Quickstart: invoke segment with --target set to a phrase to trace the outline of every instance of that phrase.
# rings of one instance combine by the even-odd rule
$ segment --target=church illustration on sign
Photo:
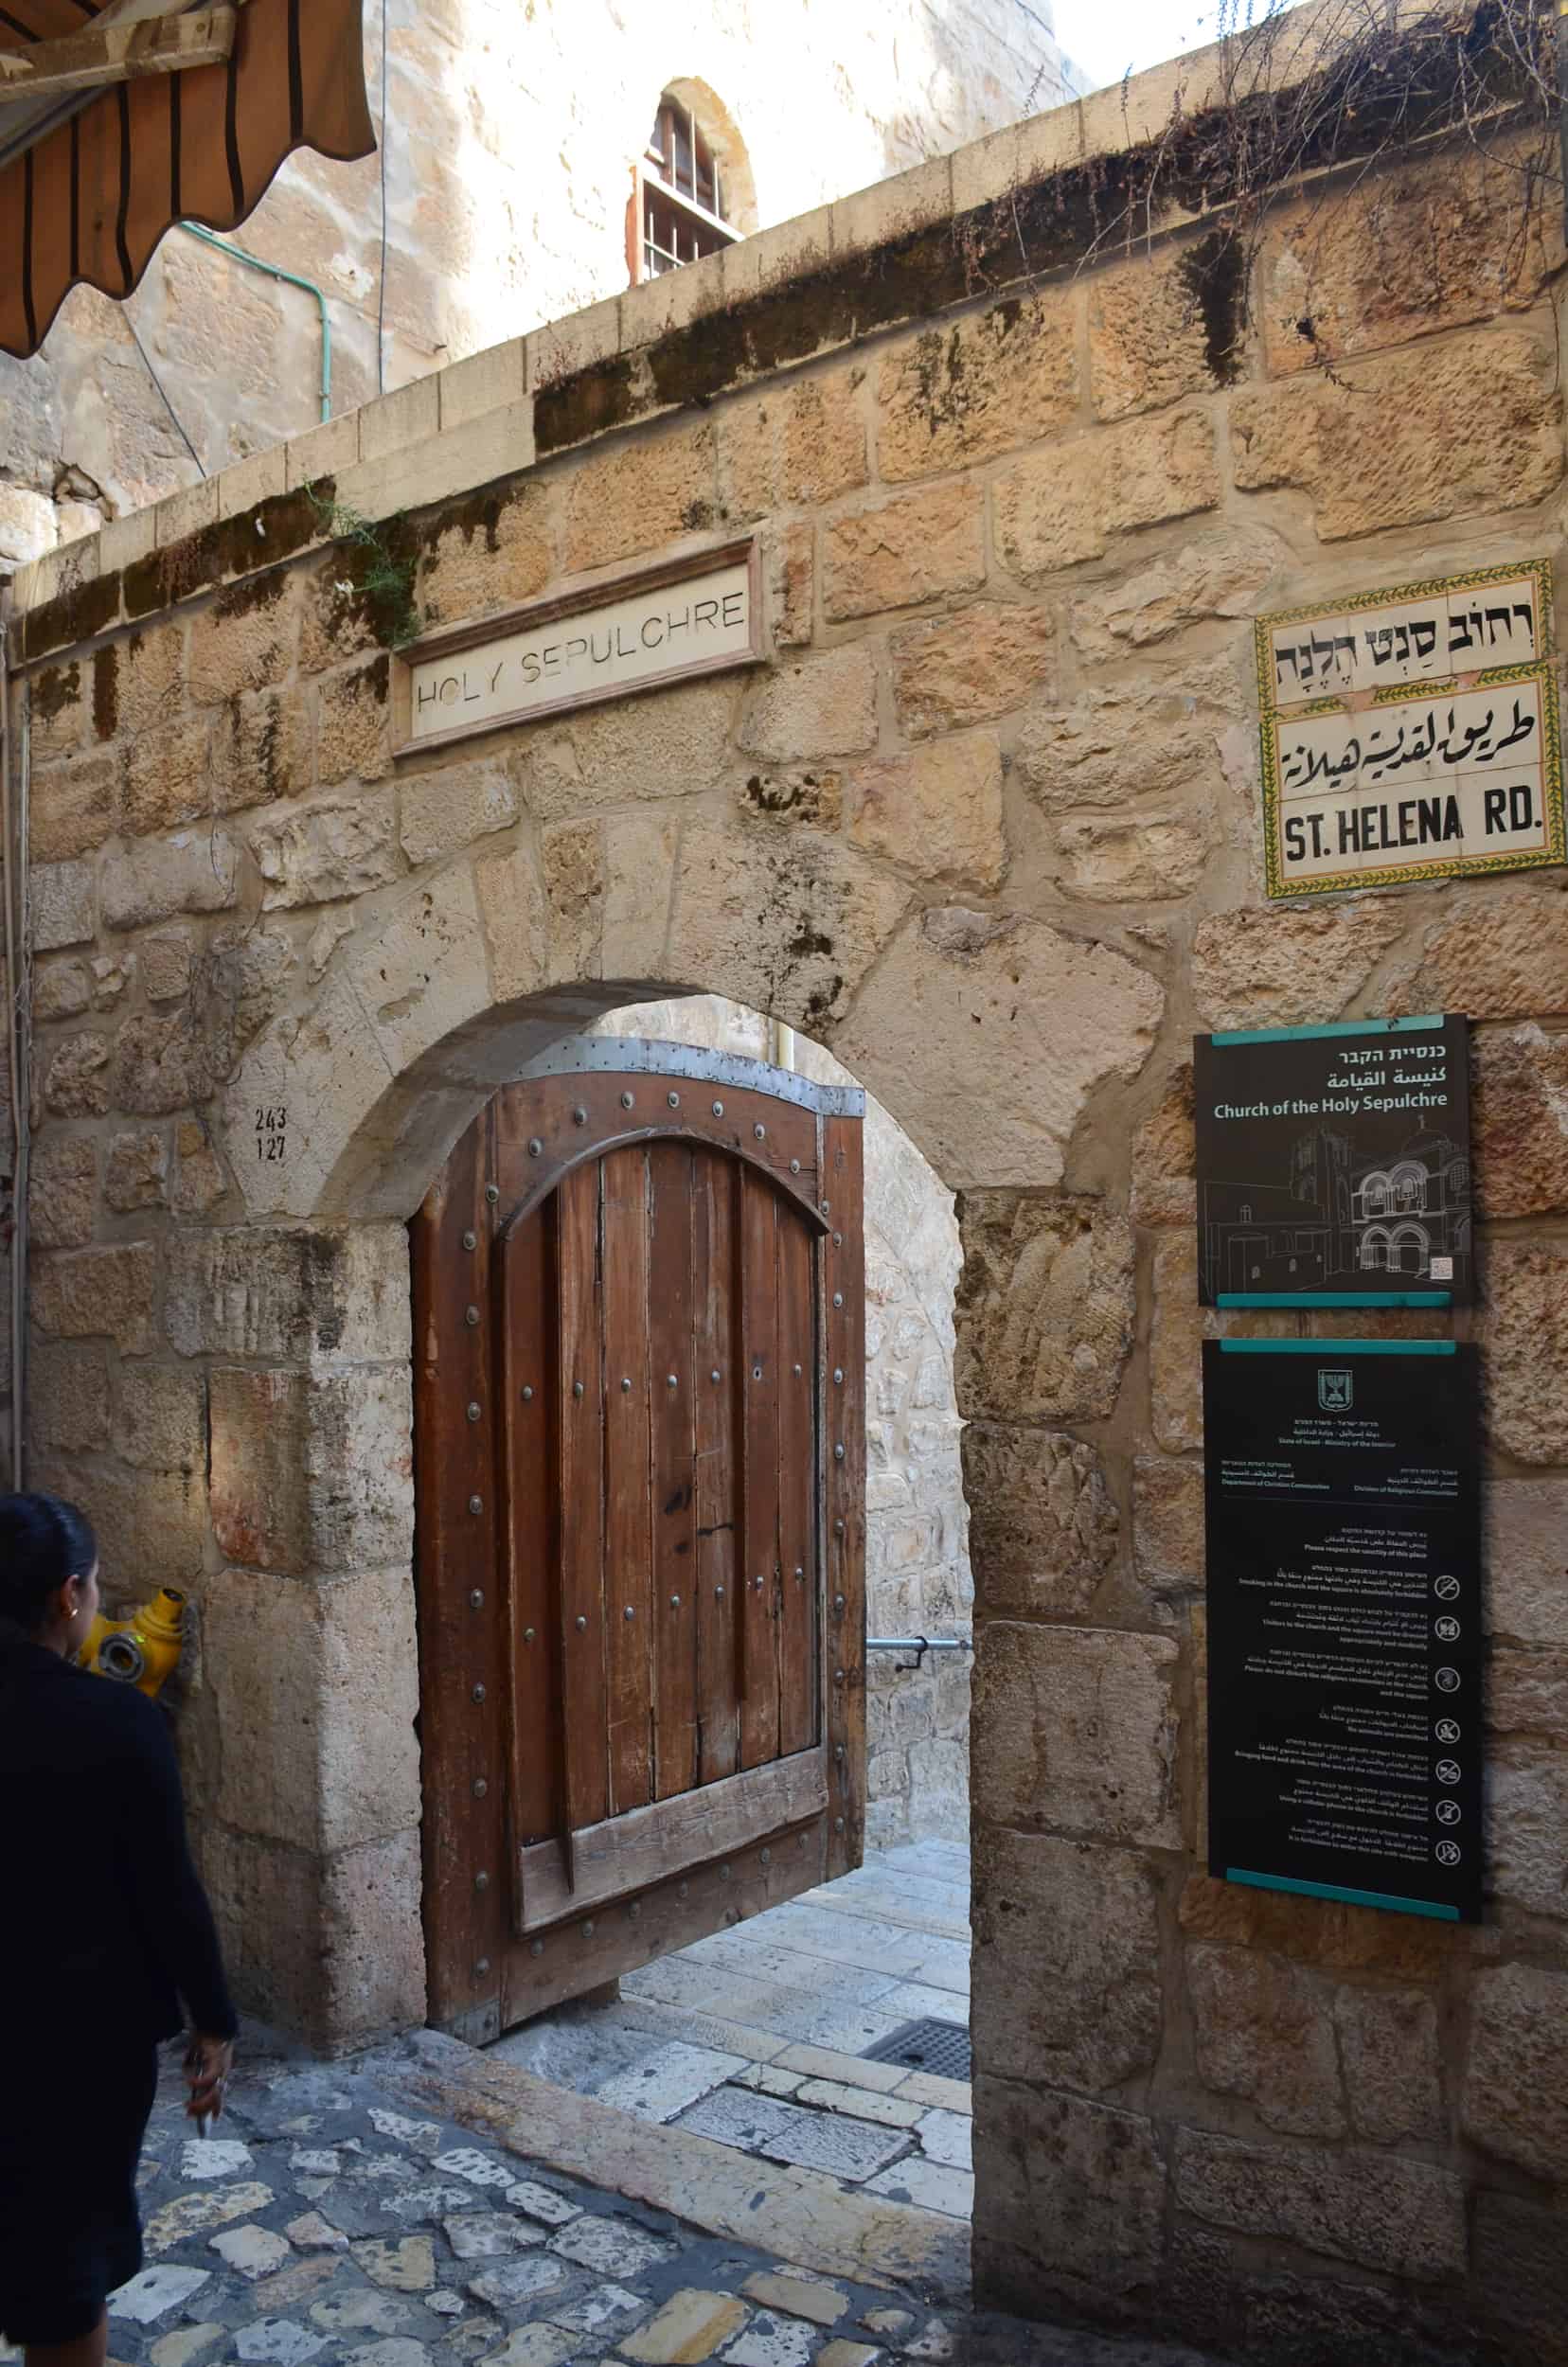
[[[1356,1165],[1349,1135],[1321,1124],[1298,1137],[1291,1148],[1289,1179],[1278,1184],[1206,1181],[1201,1185],[1200,1249],[1206,1284],[1215,1294],[1418,1286],[1458,1287],[1468,1279],[1471,1232],[1469,1148],[1436,1132],[1417,1131],[1390,1157]]]

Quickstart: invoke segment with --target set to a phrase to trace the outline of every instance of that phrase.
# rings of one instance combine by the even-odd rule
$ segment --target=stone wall
[[[866,1255],[867,1515],[867,1633],[874,1635],[971,1636],[973,1605],[953,1383],[953,1306],[961,1257],[952,1198],[909,1138],[876,1099],[868,1095],[865,1124],[864,1216]],[[970,1655],[936,1654],[918,1664],[911,1654],[868,1655],[867,1840],[882,1847],[925,1835],[963,1842],[969,1838]],[[614,1012],[597,1024],[603,1033],[651,1037],[771,1060],[773,1029],[763,1016],[711,996]],[[820,1046],[796,1037],[792,1059],[798,1071],[829,1085],[857,1081]]]
[[[664,87],[674,82],[716,136],[747,230],[786,221],[1043,105],[1057,104],[1079,85],[1052,39],[1050,6],[1016,0],[852,0],[824,11],[802,0],[749,0],[722,10],[685,0],[652,9],[608,0],[391,0],[388,42],[384,303],[381,158],[346,165],[301,151],[233,239],[252,253],[317,283],[330,306],[333,410],[337,413],[494,343],[616,294],[628,285],[624,220],[631,182]],[[319,312],[309,293],[267,279],[177,230],[164,242],[134,298],[123,308],[83,286],[69,298],[41,354],[25,366],[0,354],[0,570],[257,454],[319,421]],[[381,119],[381,9],[365,7],[366,83]]]
[[[967,151],[752,247],[749,296],[706,264],[681,275],[679,322],[628,303],[474,359],[280,454],[255,507],[222,522],[182,497],[19,578],[32,721],[38,1136],[31,1312],[37,1468],[105,1515],[121,1583],[179,1578],[200,1601],[203,1660],[184,1730],[191,1790],[245,1995],[334,2044],[421,2012],[410,1704],[406,1216],[492,1086],[561,1034],[638,999],[712,991],[809,1031],[868,1085],[958,1198],[964,1255],[954,1344],[980,1633],[974,1713],[976,2266],[987,2293],[1303,2363],[1562,2360],[1568,2180],[1568,1624],[1561,1545],[1568,1508],[1568,882],[1557,873],[1266,906],[1260,884],[1251,617],[1258,611],[1563,548],[1562,255],[1551,208],[1520,225],[1468,147],[1409,171],[1347,169],[1273,217],[1243,323],[1200,222],[1178,222],[1136,256],[1051,276],[1077,191],[1172,102],[1160,78]],[[1483,1304],[1460,1322],[1485,1347],[1491,1519],[1491,1898],[1475,1931],[1221,1886],[1205,1874],[1199,1340],[1215,1327],[1295,1328],[1298,1316],[1202,1317],[1194,1303],[1188,1049],[1192,1030],[1447,1008],[1477,1023]],[[419,756],[395,758],[377,614],[302,489],[328,472],[417,571],[417,596],[444,621],[540,595],[571,574],[756,526],[770,608],[764,665]],[[1336,339],[1326,373],[1293,341],[1307,248]],[[266,1156],[266,1112],[287,1111],[284,1155]]]

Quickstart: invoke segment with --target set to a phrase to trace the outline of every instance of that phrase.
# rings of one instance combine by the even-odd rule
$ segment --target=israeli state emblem
[[[1332,1412],[1349,1410],[1353,1405],[1353,1375],[1348,1369],[1321,1368],[1318,1373],[1318,1402],[1324,1410]]]

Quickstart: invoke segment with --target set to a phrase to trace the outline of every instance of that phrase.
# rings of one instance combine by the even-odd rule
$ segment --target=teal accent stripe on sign
[[[1313,1356],[1327,1363],[1343,1356],[1385,1356],[1398,1355],[1445,1357],[1456,1354],[1456,1344],[1451,1341],[1370,1341],[1321,1340],[1282,1342],[1226,1338],[1217,1343],[1223,1354]]]
[[[1428,1014],[1391,1022],[1373,1021],[1280,1027],[1257,1030],[1215,1032],[1209,1040],[1218,1046],[1324,1040],[1352,1036],[1379,1036],[1414,1029],[1425,1031],[1439,1029],[1445,1022],[1442,1014]]]
[[[1452,1293],[1446,1290],[1429,1291],[1372,1291],[1327,1294],[1316,1292],[1217,1292],[1215,1304],[1221,1308],[1446,1308],[1452,1305]]]
[[[1238,1884],[1288,1893],[1292,1895],[1404,1913],[1456,1923],[1460,1920],[1458,1910],[1452,1905],[1364,1891],[1292,1878],[1271,1876],[1227,1867],[1225,1879]]]

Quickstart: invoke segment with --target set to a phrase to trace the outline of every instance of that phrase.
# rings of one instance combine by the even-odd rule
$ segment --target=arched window
[[[661,97],[644,155],[633,168],[633,190],[628,226],[628,261],[633,285],[721,250],[740,238],[741,193],[726,163],[723,136],[703,119],[678,90],[667,88]]]

